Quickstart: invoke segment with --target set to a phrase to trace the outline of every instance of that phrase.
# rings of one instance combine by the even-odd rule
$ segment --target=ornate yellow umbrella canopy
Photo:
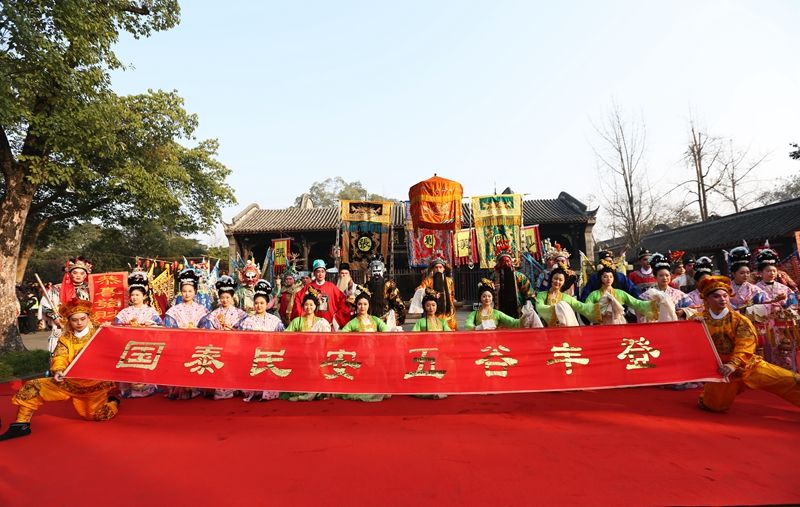
[[[433,177],[413,185],[409,190],[410,212],[412,223],[414,229],[421,228],[457,231],[461,225],[463,187],[460,183],[434,175]]]

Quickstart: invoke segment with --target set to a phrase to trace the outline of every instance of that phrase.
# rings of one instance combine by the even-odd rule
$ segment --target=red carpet
[[[0,505],[293,505],[628,505],[787,504],[800,502],[800,478],[797,461],[800,444],[800,409],[764,392],[745,392],[728,414],[709,414],[696,409],[697,390],[678,392],[653,387],[604,391],[451,397],[443,401],[398,397],[376,404],[334,400],[306,403],[275,401],[248,405],[240,400],[175,402],[157,398],[123,401],[119,417],[103,424],[78,420],[69,402],[48,403],[35,417],[31,437],[0,443]],[[4,431],[14,412],[5,388],[0,403]]]

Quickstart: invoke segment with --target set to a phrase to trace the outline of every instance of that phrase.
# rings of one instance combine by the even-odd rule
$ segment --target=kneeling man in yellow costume
[[[90,339],[96,328],[92,322],[91,302],[75,299],[62,305],[59,311],[65,331],[60,337],[51,361],[51,377],[28,380],[12,399],[12,403],[19,407],[16,422],[12,424],[4,434],[0,435],[0,441],[29,435],[31,431],[30,421],[34,412],[46,401],[71,400],[76,411],[85,419],[101,421],[113,418],[118,411],[119,399],[109,396],[109,392],[116,388],[113,382],[105,381],[64,378],[64,371]]]
[[[698,284],[697,289],[704,300],[705,310],[700,316],[705,322],[718,353],[723,363],[720,371],[729,383],[706,383],[699,401],[700,407],[708,411],[719,412],[727,410],[733,403],[737,395],[748,389],[760,389],[770,392],[783,398],[796,406],[800,406],[800,378],[797,374],[764,361],[755,351],[757,342],[756,330],[748,318],[734,311],[729,304],[729,298],[732,293],[730,281],[726,276],[705,276]]]

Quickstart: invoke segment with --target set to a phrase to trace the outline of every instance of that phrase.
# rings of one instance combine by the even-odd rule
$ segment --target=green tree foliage
[[[308,197],[315,207],[329,207],[337,205],[337,201],[342,200],[389,200],[377,194],[370,193],[365,189],[360,181],[347,182],[341,177],[337,176],[320,182],[314,182],[307,192]],[[300,206],[303,199],[303,195],[299,195],[295,200],[294,206]]]
[[[42,235],[55,237],[71,224],[93,220],[116,224],[155,221],[174,234],[208,230],[220,217],[222,206],[234,203],[233,191],[224,181],[230,171],[216,159],[218,145],[215,140],[196,140],[193,135],[199,120],[184,109],[182,99],[174,92],[154,91],[132,96],[117,96],[110,88],[109,71],[123,67],[111,49],[122,30],[138,38],[177,25],[180,13],[177,0],[5,0],[0,5],[0,350],[22,348],[14,323],[12,299],[15,279],[21,278],[25,263]]]
[[[95,272],[126,271],[135,265],[137,257],[144,259],[181,260],[183,256],[190,258],[212,256],[216,253],[195,239],[178,236],[168,232],[154,222],[135,222],[126,227],[107,227],[91,223],[76,225],[64,232],[57,242],[53,242],[49,247],[35,250],[31,257],[24,279],[26,281],[34,281],[37,273],[43,281],[59,282],[63,275],[63,267],[66,259],[79,255],[86,257],[91,261]]]
[[[794,143],[790,145],[790,146],[795,149],[789,153],[790,158],[794,159],[795,160],[800,160],[800,145]]]

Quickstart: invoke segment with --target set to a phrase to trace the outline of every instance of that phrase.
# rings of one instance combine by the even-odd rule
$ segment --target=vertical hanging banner
[[[478,249],[481,268],[490,269],[495,266],[495,250],[498,239],[505,238],[508,242],[515,258],[515,263],[519,263],[520,237],[520,232],[522,220],[522,196],[518,194],[503,194],[472,197],[472,213],[476,231]]]
[[[278,239],[273,239],[272,244],[274,259],[274,268],[275,274],[279,274],[284,271],[288,263],[288,256],[290,252],[290,248],[291,242],[290,238],[282,238]]]
[[[150,286],[153,298],[152,305],[159,313],[163,319],[169,306],[175,295],[175,280],[170,265],[166,264],[162,272],[150,281]]]
[[[433,259],[441,256],[446,260],[448,264],[452,265],[454,253],[454,242],[453,231],[438,229],[419,228],[414,229],[410,213],[410,208],[406,207],[406,233],[408,252],[409,267],[413,268],[428,267]]]
[[[100,323],[111,322],[121,310],[127,306],[128,297],[127,290],[127,272],[114,272],[112,273],[101,273],[89,275],[88,282],[93,313],[96,321]]]
[[[456,265],[466,265],[473,266],[477,261],[477,246],[475,236],[475,230],[471,228],[459,230],[455,236],[455,251],[454,256]]]
[[[341,200],[340,205],[341,217],[343,224],[342,251],[342,261],[354,264],[361,264],[363,268],[378,254],[382,255],[385,260],[388,256],[389,246],[389,233],[391,225],[392,203],[388,201],[361,201]]]
[[[542,256],[540,235],[539,230],[539,225],[521,227],[521,235],[523,242],[523,246],[527,252],[531,254],[535,259],[540,260]]]

